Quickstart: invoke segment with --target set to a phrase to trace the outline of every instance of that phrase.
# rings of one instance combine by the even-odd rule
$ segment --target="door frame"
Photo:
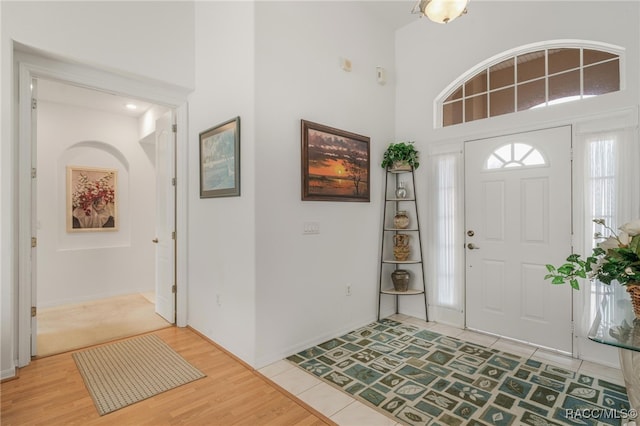
[[[13,111],[18,123],[18,136],[15,141],[18,155],[18,243],[18,284],[17,321],[14,331],[17,336],[18,352],[18,368],[28,365],[31,359],[31,309],[36,280],[32,273],[34,263],[31,258],[32,218],[35,214],[32,202],[31,178],[32,158],[35,141],[31,129],[32,124],[30,83],[32,79],[46,78],[97,90],[143,99],[152,103],[165,106],[174,110],[177,124],[175,157],[176,169],[176,235],[181,238],[176,238],[176,325],[182,327],[187,326],[186,271],[187,227],[187,162],[188,154],[187,101],[188,89],[141,78],[127,76],[66,60],[36,49],[14,42],[15,83],[18,89],[15,95]]]

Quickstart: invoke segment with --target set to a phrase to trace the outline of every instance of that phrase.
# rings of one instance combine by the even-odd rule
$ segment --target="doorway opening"
[[[186,280],[186,260],[187,236],[186,219],[187,193],[187,99],[190,89],[141,77],[120,74],[78,63],[14,41],[14,70],[16,90],[14,96],[17,133],[15,148],[18,158],[16,169],[18,203],[16,211],[17,223],[18,285],[17,292],[18,306],[17,323],[13,331],[17,337],[18,367],[24,367],[30,363],[33,353],[37,353],[37,238],[38,230],[35,212],[39,210],[36,202],[37,168],[34,161],[38,158],[35,143],[37,136],[37,115],[34,107],[33,94],[37,98],[37,79],[53,80],[113,95],[133,98],[169,108],[172,113],[170,120],[161,120],[166,114],[155,122],[163,121],[162,144],[164,154],[171,142],[171,155],[163,155],[172,170],[148,185],[147,191],[153,192],[163,188],[166,196],[162,201],[172,208],[156,209],[166,214],[162,224],[172,224],[171,233],[164,229],[150,243],[157,239],[172,250],[165,258],[172,261],[160,263],[171,270],[157,275],[170,278],[161,287],[170,293],[162,307],[171,307],[172,313],[166,316],[180,328],[187,325]],[[108,149],[103,142],[84,137],[76,148],[99,148],[125,165],[128,161],[122,149]],[[57,211],[51,206],[44,206],[59,216],[64,217],[66,195],[65,178],[59,173],[55,180],[60,196],[56,199],[62,206]],[[86,276],[87,280],[117,271],[117,263],[109,256],[104,256],[103,263],[111,262],[112,268],[101,267]],[[73,127],[101,125],[78,120],[67,126]],[[64,169],[67,165],[51,157],[49,160]],[[87,254],[94,253],[96,247],[84,247]],[[102,232],[110,238],[117,240],[114,233]],[[77,233],[74,238],[86,237],[84,233]],[[129,181],[136,182],[134,173]],[[93,240],[85,238],[86,245]],[[116,245],[117,241],[110,241],[111,245]],[[67,229],[60,227],[62,234]],[[138,230],[130,227],[132,233]],[[154,218],[146,218],[153,223]]]
[[[162,235],[164,227],[175,231],[175,187],[172,183],[175,158],[175,138],[171,129],[175,112],[167,107],[45,78],[32,80],[32,96],[35,100],[32,127],[33,162],[35,166],[32,205],[37,241],[32,258],[32,285],[37,315],[32,324],[32,356],[45,356],[170,326],[175,320],[175,240]],[[93,170],[110,170],[113,175],[109,219],[102,228],[100,223],[81,228],[92,205],[79,206],[78,198],[87,199],[98,193],[99,179],[91,174]],[[157,282],[169,284],[159,288]]]

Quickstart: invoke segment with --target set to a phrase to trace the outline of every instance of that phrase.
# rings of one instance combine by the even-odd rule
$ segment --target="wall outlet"
[[[216,302],[218,306],[222,306],[221,297],[220,293],[219,295],[218,293],[216,296]]]
[[[347,284],[346,287],[346,294],[347,296],[351,296],[352,294],[352,288],[351,284]]]

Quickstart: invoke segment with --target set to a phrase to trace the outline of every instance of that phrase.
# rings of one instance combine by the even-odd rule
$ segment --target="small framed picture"
[[[67,166],[67,198],[66,219],[68,232],[87,232],[114,231],[118,230],[119,220],[117,206],[118,191],[117,180],[117,170],[79,166]]]
[[[200,198],[206,198],[240,196],[240,116],[232,119],[199,133],[200,149]]]
[[[370,202],[370,138],[364,136],[303,120],[301,122],[302,138],[302,200]]]

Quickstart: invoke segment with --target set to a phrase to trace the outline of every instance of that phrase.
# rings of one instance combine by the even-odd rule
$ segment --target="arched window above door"
[[[480,64],[459,78],[441,93],[436,102],[439,113],[438,127],[445,127],[472,121],[596,96],[621,90],[621,64],[623,49],[619,47],[597,43],[572,41],[568,42],[556,42],[524,46],[499,55]]]

